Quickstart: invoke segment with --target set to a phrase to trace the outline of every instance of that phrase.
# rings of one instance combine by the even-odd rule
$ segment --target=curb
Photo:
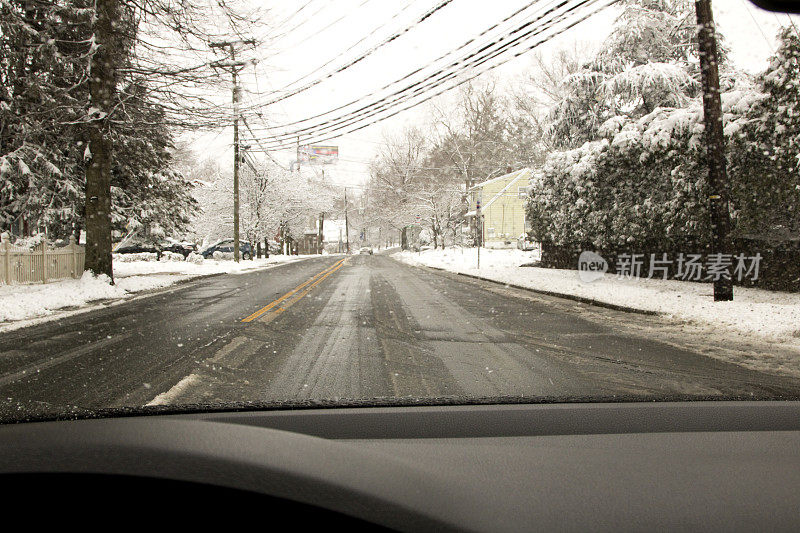
[[[494,284],[526,291],[538,294],[570,300],[598,307],[624,312],[649,316],[658,316],[662,314],[656,311],[644,310],[626,306],[610,303],[586,297],[552,291],[541,289],[536,289],[512,283],[507,283],[472,274],[450,271],[443,268],[424,265],[413,265],[406,263],[410,266],[422,267],[447,273],[474,279],[489,282]]]

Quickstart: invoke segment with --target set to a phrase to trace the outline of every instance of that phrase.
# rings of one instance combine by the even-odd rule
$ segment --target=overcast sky
[[[242,71],[244,110],[250,114],[249,122],[264,143],[275,130],[259,129],[295,122],[327,111],[367,95],[446,54],[527,4],[531,0],[455,0],[357,64],[294,96],[268,106],[264,105],[276,96],[305,85],[333,71],[379,44],[390,36],[410,26],[442,0],[296,0],[270,0],[259,3],[268,9],[268,18],[275,26],[257,37],[266,38],[267,44],[247,55],[258,58],[258,64]],[[744,0],[713,0],[714,17],[731,51],[730,58],[735,65],[751,72],[762,70],[775,47],[775,36],[780,25],[788,23],[788,17],[763,11]],[[367,164],[385,132],[397,131],[405,125],[426,120],[427,104],[418,107],[354,133],[323,143],[339,146],[340,163],[326,166],[326,176],[339,183],[361,184],[367,177]],[[573,46],[577,43],[597,46],[608,34],[618,11],[611,6],[537,48],[544,56],[559,48]],[[194,141],[194,148],[199,154],[218,158],[227,169],[231,156],[232,129],[200,135]],[[530,68],[530,59],[523,54],[490,74],[501,84],[510,83]],[[547,10],[555,1],[542,0],[514,20],[528,20]],[[272,153],[285,167],[295,158],[295,150],[291,148]],[[500,33],[508,24],[489,35]]]

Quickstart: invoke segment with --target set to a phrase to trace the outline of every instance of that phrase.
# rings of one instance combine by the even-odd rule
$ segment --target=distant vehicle
[[[364,255],[368,254],[371,255],[373,254],[373,250],[371,248],[367,247],[363,247],[359,249],[359,254],[363,254]]]
[[[204,249],[201,253],[202,256],[207,259],[213,257],[214,252],[218,251],[224,253],[234,253],[234,243],[233,239],[227,239],[219,242]],[[249,242],[240,240],[240,255],[242,259],[249,260],[254,257],[252,248]]]

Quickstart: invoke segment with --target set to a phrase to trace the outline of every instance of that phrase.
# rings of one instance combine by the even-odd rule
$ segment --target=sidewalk
[[[199,264],[185,261],[150,261],[114,262],[115,285],[111,285],[107,276],[95,277],[86,272],[81,279],[73,279],[44,284],[0,286],[0,331],[27,326],[44,318],[53,319],[69,314],[94,308],[98,302],[103,301],[128,299],[138,293],[162,288],[195,278],[221,274],[240,274],[269,268],[282,264],[319,256],[277,256],[239,262],[206,260]]]
[[[392,257],[412,265],[423,265],[554,295],[558,295],[613,308],[667,316],[687,323],[725,328],[736,333],[756,336],[771,341],[800,346],[800,294],[735,287],[733,302],[713,302],[712,284],[650,279],[619,279],[615,274],[606,274],[602,279],[589,283],[581,282],[576,271],[519,266],[539,259],[531,253],[518,250],[480,250],[481,265],[478,270],[476,248],[429,250],[419,253],[409,251],[396,253]]]

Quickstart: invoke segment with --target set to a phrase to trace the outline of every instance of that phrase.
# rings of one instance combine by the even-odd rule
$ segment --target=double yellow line
[[[273,317],[282,312],[304,296],[312,289],[335,271],[342,267],[347,258],[338,261],[331,266],[322,271],[264,307],[258,310],[242,320],[242,322],[252,322],[271,310],[275,309],[272,314]],[[276,308],[280,304],[293,296],[298,295],[287,303]]]

